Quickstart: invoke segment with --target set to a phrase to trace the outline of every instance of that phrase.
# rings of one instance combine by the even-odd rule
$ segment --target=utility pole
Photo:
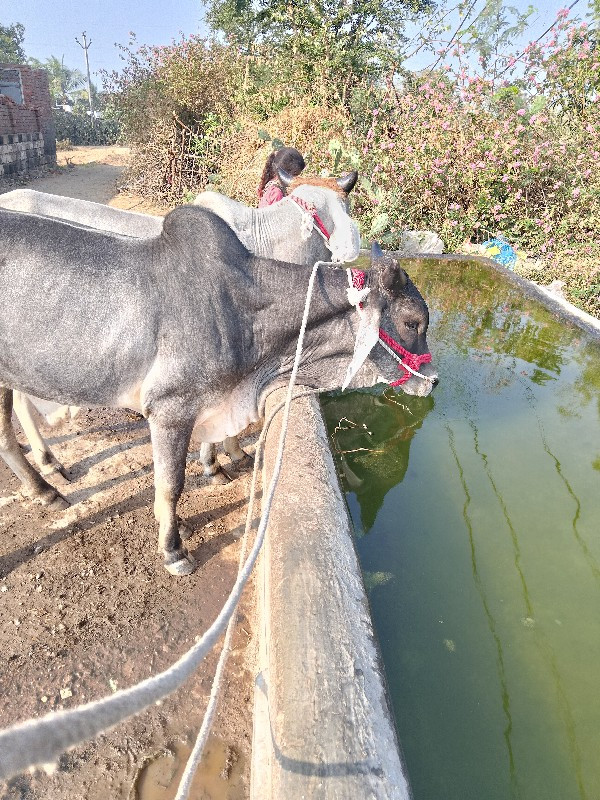
[[[92,95],[91,90],[90,69],[89,67],[88,50],[91,45],[92,41],[87,42],[86,37],[86,32],[82,32],[83,44],[76,38],[75,41],[83,48],[85,55],[87,78],[87,86],[89,102],[91,124],[93,128],[95,123]]]

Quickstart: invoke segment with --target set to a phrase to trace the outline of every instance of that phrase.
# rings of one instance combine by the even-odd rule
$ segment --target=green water
[[[430,399],[413,398],[388,390],[381,396],[357,392],[325,398],[323,404],[333,448],[355,527],[358,549],[385,666],[400,739],[415,800],[565,800],[600,797],[600,347],[579,330],[560,323],[538,303],[526,299],[503,278],[477,264],[436,261],[404,264],[428,302],[432,318],[429,341],[441,382]]]

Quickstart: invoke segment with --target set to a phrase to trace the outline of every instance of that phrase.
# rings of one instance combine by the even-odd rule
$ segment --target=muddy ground
[[[153,516],[152,459],[147,422],[127,411],[92,409],[51,429],[47,424],[41,428],[71,478],[59,486],[73,506],[65,512],[53,513],[20,495],[18,479],[0,461],[0,727],[99,698],[169,667],[215,619],[234,582],[246,509],[250,475],[236,473],[222,452],[219,458],[235,480],[224,486],[209,486],[191,452],[179,512],[195,532],[187,544],[199,563],[194,575],[177,579],[164,571],[157,550],[157,531]],[[118,726],[100,739],[78,747],[61,757],[52,775],[38,770],[0,785],[0,800],[166,800],[175,796],[178,775],[198,731],[207,702],[218,652],[212,653],[184,687],[157,706]],[[248,797],[254,640],[252,587],[247,588],[242,602],[224,687],[210,744],[190,797],[194,800],[239,800]],[[92,200],[148,213],[164,212],[117,190],[128,152],[123,148],[80,148],[58,154],[62,169],[28,184],[29,188]],[[256,435],[245,438],[243,445],[252,453]]]

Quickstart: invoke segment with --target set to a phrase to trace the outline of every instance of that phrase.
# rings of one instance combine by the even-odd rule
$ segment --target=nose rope
[[[405,371],[401,378],[388,384],[392,387],[399,386],[409,380],[411,374],[422,379],[432,382],[434,379],[418,371],[422,364],[431,362],[432,358],[430,352],[420,355],[409,352],[381,328],[379,328],[379,342],[384,348],[398,363],[399,367]],[[347,271],[350,286],[349,293],[349,301],[360,310],[362,306],[358,293],[369,292],[364,287],[366,276],[365,271],[352,269]]]

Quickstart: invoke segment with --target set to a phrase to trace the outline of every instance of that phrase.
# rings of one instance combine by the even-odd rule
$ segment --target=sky
[[[204,9],[202,3],[196,0],[79,0],[0,0],[0,24],[7,25],[19,22],[25,26],[24,48],[26,55],[43,61],[54,55],[60,60],[64,55],[64,64],[71,69],[77,68],[85,75],[86,68],[84,51],[74,39],[84,42],[81,35],[84,30],[91,45],[88,50],[92,82],[100,88],[102,83],[98,70],[120,71],[123,64],[115,44],[128,45],[130,32],[135,32],[139,44],[168,44],[174,39],[179,39],[181,31],[186,35],[207,33],[203,18]]]
[[[0,24],[7,25],[19,22],[25,26],[24,48],[27,56],[43,61],[52,56],[62,59],[67,67],[80,69],[85,75],[85,60],[84,51],[75,40],[83,41],[81,34],[85,31],[91,45],[88,51],[92,81],[101,89],[102,83],[98,70],[120,70],[123,64],[116,44],[128,45],[130,31],[135,33],[139,44],[168,44],[182,33],[187,36],[194,34],[206,35],[207,29],[204,20],[204,6],[199,0],[77,0],[0,0]],[[570,5],[571,0],[531,0],[531,4],[538,9],[531,19],[530,29],[523,41],[518,43],[522,48],[531,40],[536,38],[554,21],[558,10]],[[424,60],[419,56],[407,65],[415,70],[431,65],[431,55]],[[572,12],[583,16],[587,9],[587,0],[580,0]],[[528,0],[510,0],[508,4],[523,10],[530,4]]]

